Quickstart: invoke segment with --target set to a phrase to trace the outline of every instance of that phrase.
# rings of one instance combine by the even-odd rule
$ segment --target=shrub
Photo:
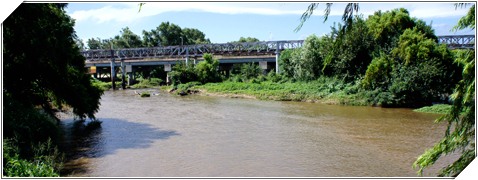
[[[150,93],[145,91],[143,92],[141,92],[140,97],[150,97]]]
[[[3,160],[4,164],[3,169],[3,175],[10,177],[59,177],[59,171],[61,167],[62,156],[61,156],[56,147],[52,147],[52,142],[49,140],[44,143],[41,143],[33,147],[34,151],[34,156],[30,160],[21,158],[20,154],[20,150],[15,142],[17,140],[4,139],[3,144]]]
[[[178,86],[176,85],[181,84],[193,81],[197,81],[198,79],[198,77],[196,73],[193,65],[188,65],[183,62],[180,63],[173,66],[173,71],[169,72],[168,74],[170,78],[171,82],[173,86]]]
[[[222,80],[219,73],[218,74],[219,61],[216,59],[210,54],[205,54],[203,55],[204,61],[198,63],[196,67],[195,68],[196,73],[199,81],[203,83],[212,82],[218,82]]]

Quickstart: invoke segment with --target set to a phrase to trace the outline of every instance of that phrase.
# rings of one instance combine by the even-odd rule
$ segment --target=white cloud
[[[138,3],[119,3],[121,6],[108,5],[100,8],[85,10],[78,10],[70,13],[71,16],[78,21],[91,21],[101,23],[109,21],[122,22],[132,22],[139,19],[168,12],[179,12],[190,11],[205,12],[225,14],[247,14],[270,15],[284,15],[288,14],[300,16],[307,8],[308,3],[243,3],[193,2],[148,2],[142,7],[141,12],[138,13],[139,8]],[[462,16],[466,14],[467,8],[459,9],[456,10],[452,3],[368,3],[362,2],[360,6],[359,14],[363,14],[366,17],[378,10],[386,11],[397,8],[403,7],[407,9],[412,17],[423,18],[458,16]],[[345,7],[345,3],[335,3],[332,7],[330,16],[341,16]],[[314,15],[321,16],[325,8],[325,4],[321,4],[315,11]]]

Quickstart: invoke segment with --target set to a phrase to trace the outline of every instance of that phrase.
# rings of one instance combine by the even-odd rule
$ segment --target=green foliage
[[[245,82],[234,82],[228,81],[220,83],[210,83],[196,87],[196,89],[200,89],[208,92],[225,94],[231,96],[240,96],[245,95],[254,97],[258,99],[288,101],[299,101],[320,102],[334,104],[364,105],[368,105],[364,96],[363,92],[360,92],[358,86],[353,83],[346,83],[342,80],[335,78],[321,77],[316,80],[307,82],[302,81],[294,82],[286,82],[286,81],[279,83],[273,82],[269,80]]]
[[[163,81],[162,79],[156,78],[152,78],[148,79],[143,79],[138,83],[131,86],[133,88],[150,88],[159,86]]]
[[[340,23],[338,26],[338,30],[333,26],[331,37],[324,37],[321,43],[323,47],[319,48],[321,54],[324,59],[323,71],[328,75],[333,76],[337,75],[342,76],[349,81],[353,81],[358,77],[364,74],[372,58],[372,52],[374,49],[374,44],[372,36],[365,22],[361,16],[357,16],[351,20],[350,25],[346,31]]]
[[[442,114],[446,114],[450,112],[452,106],[448,104],[436,104],[432,106],[427,106],[417,109],[413,110],[417,112],[431,113]]]
[[[55,119],[49,115],[44,113],[30,105],[25,105],[19,102],[8,95],[4,94],[3,99],[3,123],[4,127],[3,130],[3,138],[16,138],[20,144],[17,145],[21,146],[20,152],[23,157],[30,157],[33,153],[29,147],[31,144],[35,144],[39,142],[44,142],[50,139],[55,143],[59,141],[60,135],[60,131]]]
[[[179,84],[177,87],[176,91],[175,91],[178,95],[190,93],[193,87],[201,85],[201,83],[199,82],[197,82],[193,81],[195,82],[190,82],[183,84]]]
[[[440,171],[440,176],[457,176],[475,157],[475,144],[474,140],[475,136],[475,50],[461,50],[455,53],[456,62],[460,64],[463,69],[462,74],[462,78],[458,83],[452,96],[453,102],[451,111],[437,120],[438,122],[443,121],[448,121],[448,127],[445,133],[445,137],[431,148],[427,150],[415,161],[413,166],[419,168],[418,173],[421,174],[424,169],[434,164],[442,155],[446,155],[456,151],[462,152],[460,158]]]
[[[379,88],[376,94],[370,94],[377,97],[378,94],[385,93],[387,98],[374,102],[385,105],[402,106],[419,106],[428,105],[434,102],[444,101],[451,92],[454,85],[459,80],[458,67],[453,62],[451,53],[446,47],[446,45],[438,45],[434,39],[427,37],[427,34],[415,26],[413,29],[408,29],[404,31],[396,45],[391,51],[389,55],[382,52],[379,57],[374,58],[368,67],[361,85],[366,89],[371,90]]]
[[[293,78],[297,80],[312,80],[316,78],[320,75],[321,69],[323,63],[323,59],[320,52],[320,47],[325,45],[320,38],[314,35],[310,35],[312,36],[307,37],[302,48],[298,50],[292,51],[290,62],[292,69]],[[287,74],[291,74],[290,72],[286,72]]]
[[[246,63],[241,65],[241,69],[240,73],[242,77],[243,81],[247,81],[257,77],[262,73],[262,70],[258,64],[250,63]]]
[[[184,37],[185,42],[182,42],[186,45],[197,44],[209,44],[211,43],[210,40],[205,38],[205,34],[199,30],[198,29],[190,28],[185,28],[181,30]]]
[[[379,11],[374,13],[374,15],[370,15],[367,20],[366,23],[370,30],[370,32],[374,40],[377,44],[379,48],[388,52],[391,48],[395,47],[399,37],[406,29],[413,28],[414,24],[413,19],[409,16],[409,12],[403,8],[399,9],[395,9],[390,11],[383,12]]]
[[[179,63],[174,66],[172,71],[168,73],[171,80],[172,85],[175,86],[189,82],[193,81],[197,81],[198,77],[195,71],[194,66],[190,65],[186,65],[184,62],[180,62],[182,63]]]
[[[292,62],[292,56],[294,52],[294,51],[298,51],[298,49],[286,49],[280,53],[279,66],[280,73],[286,76],[287,77],[293,77],[294,73],[293,69],[294,70]]]
[[[150,93],[145,91],[143,92],[141,92],[140,97],[150,97]]]
[[[187,65],[181,62],[173,67],[173,71],[169,72],[169,76],[171,80],[173,86],[176,86],[180,84],[183,84],[194,81],[199,81],[203,83],[213,82],[217,82],[222,81],[222,76],[219,74],[218,69],[219,65],[219,61],[210,54],[203,54],[204,61],[202,61],[195,66],[191,64]]]
[[[150,30],[152,31],[147,31],[143,30],[143,46],[149,47],[158,46],[172,46],[179,45],[202,44],[206,44],[210,43],[210,40],[205,38],[205,34],[198,29],[190,28],[185,28],[183,29],[179,26],[173,23],[167,22],[163,22],[155,29]]]
[[[203,83],[212,82],[216,82],[221,81],[221,78],[217,70],[218,70],[219,65],[219,61],[216,59],[210,54],[205,54],[203,55],[204,61],[198,63],[195,68],[198,78],[199,81]]]
[[[103,82],[97,79],[93,78],[91,78],[91,81],[92,85],[104,91],[106,91],[110,89],[111,87],[112,89],[112,83],[110,82]]]
[[[3,175],[7,177],[59,177],[59,170],[61,167],[61,163],[62,159],[56,147],[53,147],[51,141],[46,141],[45,143],[41,143],[36,146],[31,148],[35,151],[33,158],[29,159],[22,158],[20,155],[20,150],[16,144],[15,145],[16,140],[4,139],[3,142],[3,160],[4,164],[3,169]]]
[[[368,67],[363,80],[362,81],[362,86],[366,89],[370,90],[377,89],[386,89],[387,86],[389,82],[390,76],[392,69],[391,63],[389,59],[386,54],[381,54],[380,57],[377,57],[372,60]]]
[[[252,37],[245,37],[247,38],[243,37],[239,37],[241,38],[237,41],[234,42],[241,42],[239,43],[248,42],[259,42],[260,40],[256,38]]]
[[[132,32],[129,28],[130,27],[125,27],[120,31],[120,35],[116,35],[112,40],[114,49],[115,48],[132,48],[141,47],[142,43],[142,41],[140,37]]]
[[[418,173],[421,175],[424,169],[432,165],[442,156],[456,151],[460,151],[461,155],[457,160],[440,171],[439,176],[456,176],[464,170],[475,158],[476,151],[475,146],[475,127],[475,87],[476,83],[475,74],[475,67],[476,55],[474,50],[458,50],[454,52],[455,62],[459,64],[462,68],[462,78],[456,86],[452,96],[453,104],[449,113],[438,119],[437,122],[444,121],[448,121],[448,125],[444,138],[443,138],[431,148],[427,150],[414,162],[413,167],[415,168],[419,168]],[[454,30],[469,28],[475,29],[475,4],[470,9],[468,14],[461,18]]]
[[[475,24],[476,26],[475,19],[475,4],[472,4],[467,14],[461,18],[460,19],[457,24],[458,25],[454,26],[452,30],[456,31],[459,30],[467,28],[475,29]],[[465,6],[465,8],[467,4],[465,3],[459,3],[455,4],[456,7],[461,6]]]
[[[52,104],[61,105],[66,104],[73,108],[73,113],[82,118],[89,117],[94,119],[94,113],[99,109],[99,101],[102,94],[102,91],[91,84],[89,75],[85,73],[85,64],[84,57],[79,53],[79,49],[75,42],[74,26],[74,22],[66,13],[64,9],[65,4],[28,4],[21,4],[3,23],[4,30],[3,33],[3,61],[4,67],[3,76],[3,92],[22,103],[36,106],[40,106],[48,113],[53,115]]]

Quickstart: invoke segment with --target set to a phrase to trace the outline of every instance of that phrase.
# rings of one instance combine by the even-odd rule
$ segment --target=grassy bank
[[[361,105],[372,105],[367,100],[365,92],[360,92],[358,86],[351,83],[347,83],[335,78],[326,78],[324,77],[314,81],[306,82],[290,82],[276,83],[271,81],[253,82],[234,82],[228,81],[220,83],[211,83],[190,87],[192,90],[196,90],[203,94],[211,94],[224,96],[254,98],[264,100],[291,101],[317,102],[321,103],[334,104]]]
[[[416,112],[432,113],[441,114],[446,114],[450,112],[451,110],[452,105],[444,104],[436,104],[432,106],[427,106],[417,109],[413,110]]]

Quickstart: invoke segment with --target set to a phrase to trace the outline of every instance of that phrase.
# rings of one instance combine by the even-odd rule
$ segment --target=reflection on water
[[[100,130],[81,136],[72,133],[67,136],[66,143],[73,151],[68,155],[71,160],[66,165],[68,174],[73,176],[114,177],[242,177],[330,177],[369,176],[416,176],[416,170],[410,168],[415,159],[442,137],[446,124],[433,124],[437,115],[414,112],[408,109],[390,109],[367,107],[341,106],[294,102],[282,102],[197,96],[178,97],[167,94],[143,98],[134,95],[133,90],[107,92],[102,98],[100,110],[96,116],[103,122]],[[452,160],[445,158],[424,175],[433,176],[439,167]],[[72,120],[64,120],[65,128],[72,127]]]

